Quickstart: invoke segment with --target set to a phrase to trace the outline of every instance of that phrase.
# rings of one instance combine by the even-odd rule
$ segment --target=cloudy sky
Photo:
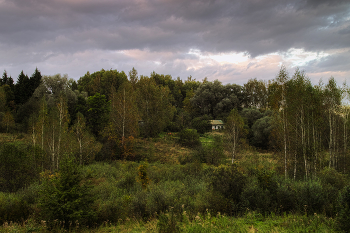
[[[224,83],[244,84],[251,78],[267,80],[274,78],[283,63],[292,74],[296,67],[303,69],[313,82],[317,83],[321,78],[325,81],[333,75],[340,84],[347,79],[350,83],[350,4],[348,0],[298,0],[292,1],[276,0],[54,0],[0,0],[0,70],[5,70],[16,80],[21,70],[31,76],[37,66],[44,76],[58,73],[67,74],[71,78],[78,79],[88,71],[91,73],[103,69],[116,69],[127,73],[134,67],[141,75],[148,75],[153,71],[162,74],[169,74],[174,78],[178,77],[185,79],[190,75],[198,81],[206,77],[210,80],[218,79]]]

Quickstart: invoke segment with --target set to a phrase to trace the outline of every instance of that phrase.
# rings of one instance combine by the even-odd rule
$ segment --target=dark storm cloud
[[[205,0],[99,0],[0,0],[0,52],[2,56],[0,60],[2,67],[19,65],[27,63],[40,64],[76,54],[97,50],[107,51],[136,50],[154,52],[173,53],[173,55],[164,56],[157,60],[162,63],[162,69],[179,70],[178,74],[187,74],[191,69],[182,62],[173,60],[190,59],[186,53],[192,49],[199,49],[202,53],[237,52],[246,52],[253,58],[257,56],[275,52],[285,52],[292,48],[302,48],[306,51],[321,51],[333,49],[345,49],[350,47],[350,5],[348,1],[314,0],[297,0],[293,1],[279,0]],[[311,66],[318,67],[322,64],[337,67],[345,67],[346,59],[339,59],[335,56],[329,56],[327,61],[317,62]],[[226,71],[232,75],[236,74],[231,68],[220,72],[224,75]],[[201,71],[218,74],[218,70],[209,71],[208,68]]]
[[[338,1],[281,1],[277,0],[257,1],[233,1],[229,0],[205,1],[200,0],[188,1],[173,0],[169,1],[111,1],[82,1],[10,0],[1,2],[0,18],[1,42],[9,45],[34,44],[46,40],[54,40],[61,35],[65,35],[73,45],[77,39],[82,46],[77,46],[78,50],[85,46],[90,49],[92,45],[97,48],[118,50],[135,48],[168,49],[170,45],[177,49],[187,50],[195,46],[203,51],[247,51],[254,56],[278,50],[284,50],[294,46],[314,50],[332,47],[340,48],[349,46],[349,36],[346,28],[341,28],[345,23],[349,23],[349,4]]]

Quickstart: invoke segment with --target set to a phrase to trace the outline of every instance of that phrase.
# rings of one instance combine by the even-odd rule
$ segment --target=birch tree
[[[16,125],[15,124],[14,118],[11,112],[10,111],[6,111],[3,117],[2,122],[2,126],[6,129],[6,133],[8,133],[10,128],[12,128]]]
[[[67,105],[67,101],[63,93],[61,93],[58,98],[56,105],[58,117],[58,135],[57,150],[56,167],[58,170],[59,166],[59,162],[62,152],[61,154],[61,149],[62,137],[63,139],[65,133],[67,133],[69,120],[68,110]]]
[[[286,98],[286,86],[290,78],[286,68],[282,66],[276,78],[273,82],[269,84],[268,91],[269,93],[268,100],[270,108],[274,110],[276,114],[274,114],[274,121],[276,125],[274,135],[276,136],[282,134],[282,138],[283,138],[282,142],[283,144],[282,148],[284,157],[284,170],[285,178],[289,177],[288,176],[288,146],[287,148],[288,142],[288,123],[287,119],[288,115],[288,104]],[[278,132],[278,129],[281,129],[282,132]]]
[[[227,121],[225,125],[225,132],[228,145],[230,151],[232,164],[233,164],[235,159],[238,145],[243,129],[244,125],[244,121],[242,117],[241,117],[236,109],[233,109],[230,113],[227,119]]]
[[[130,153],[130,148],[127,147],[128,142],[133,140],[138,134],[138,123],[139,117],[137,108],[136,97],[131,83],[125,82],[119,89],[117,93],[113,87],[110,95],[111,99],[111,108],[108,126],[106,128],[106,132],[109,140],[113,140],[120,145],[122,156],[125,160]]]
[[[337,86],[334,78],[332,77],[331,76],[328,83],[325,87],[324,93],[325,99],[325,103],[327,110],[328,119],[329,131],[329,139],[328,143],[329,155],[329,168],[334,167],[332,168],[336,168],[335,146],[336,144],[335,132],[336,126],[335,127],[336,121],[336,116],[335,112],[338,107],[339,107],[341,99],[341,91]]]
[[[83,115],[79,112],[78,111],[75,122],[71,129],[71,130],[78,145],[78,149],[79,159],[80,165],[90,162],[94,159],[95,154],[101,149],[101,144],[95,141],[95,139],[93,135],[89,133],[88,129],[86,125],[86,121]]]

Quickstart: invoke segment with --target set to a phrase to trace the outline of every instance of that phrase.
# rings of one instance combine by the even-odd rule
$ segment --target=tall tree
[[[122,155],[124,159],[128,156],[130,148],[126,148],[126,141],[131,140],[137,136],[138,132],[138,126],[139,116],[137,108],[136,96],[133,90],[132,84],[126,81],[119,89],[117,93],[113,87],[110,96],[111,108],[108,126],[106,128],[106,132],[109,139],[120,143]]]
[[[230,150],[232,163],[233,165],[235,159],[238,145],[240,137],[242,136],[242,133],[244,125],[244,121],[242,117],[241,117],[236,109],[233,109],[230,113],[227,119],[227,121],[225,125],[225,131],[226,137],[228,141],[228,145]]]
[[[57,153],[57,164],[56,166],[58,170],[59,166],[59,162],[62,152],[61,154],[61,149],[62,139],[67,132],[68,128],[69,118],[68,112],[67,101],[65,95],[62,93],[61,93],[58,98],[56,105],[58,116],[58,134]]]
[[[276,124],[275,130],[282,129],[283,147],[282,145],[284,157],[284,169],[285,177],[286,179],[288,174],[287,169],[288,152],[287,147],[288,134],[287,127],[288,123],[287,120],[288,110],[288,105],[286,101],[286,83],[288,82],[289,78],[288,72],[284,66],[282,66],[276,79],[269,85],[268,90],[269,94],[268,99],[269,106],[277,113],[272,116],[276,117],[274,121]]]
[[[230,112],[232,108],[240,109],[242,106],[243,94],[241,86],[233,84],[228,84],[223,86],[221,82],[216,79],[213,83],[208,81],[204,82],[196,89],[194,97],[191,100],[192,104],[198,111],[202,115],[210,115],[214,118],[223,118],[227,116]]]
[[[98,137],[99,135],[103,130],[107,124],[108,120],[109,106],[110,103],[107,100],[106,96],[99,93],[97,93],[93,96],[88,97],[87,102],[87,121],[90,128],[95,137]]]
[[[102,69],[101,71],[95,72],[91,74],[88,72],[82,77],[78,80],[78,88],[80,91],[84,91],[88,92],[88,95],[91,96],[95,95],[96,93],[100,93],[101,95],[105,95],[109,99],[109,95],[112,85],[117,91],[121,85],[126,81],[127,81],[127,75],[122,71],[120,72],[116,70],[107,70]]]
[[[327,110],[328,114],[329,132],[329,140],[328,144],[329,154],[329,167],[337,168],[336,167],[336,156],[335,152],[336,142],[336,131],[335,133],[336,125],[336,117],[335,113],[336,109],[338,109],[341,103],[341,96],[342,94],[340,88],[337,87],[335,79],[331,76],[328,83],[325,87],[324,93],[325,103]]]
[[[31,94],[30,95],[30,96],[33,95],[33,94],[37,87],[41,84],[42,78],[41,72],[40,72],[37,67],[34,72],[30,78],[29,80],[29,84],[27,88],[28,88]]]
[[[92,161],[96,152],[100,149],[101,145],[97,142],[96,142],[94,137],[89,133],[84,116],[79,112],[78,111],[75,122],[71,129],[72,132],[78,144],[78,150],[80,165],[82,165]]]
[[[4,90],[3,86],[0,86],[0,112],[4,112],[6,109],[7,105],[6,105],[7,103],[5,90]]]
[[[154,80],[144,76],[142,76],[137,84],[137,91],[138,107],[142,122],[141,132],[143,132],[143,135],[147,137],[152,137],[158,135],[169,123],[173,117],[175,109],[171,104],[171,97],[170,92],[168,87],[158,86]]]
[[[15,100],[16,104],[21,105],[28,101],[32,94],[30,89],[28,89],[28,86],[30,86],[30,82],[29,78],[25,73],[24,75],[23,69],[18,77],[15,87]]]
[[[245,85],[244,83],[243,91],[245,94],[246,99],[245,101],[247,106],[245,107],[254,107],[258,109],[266,109],[267,105],[268,94],[268,90],[265,82],[261,80],[258,81],[255,77],[255,79],[250,79]]]
[[[137,70],[133,67],[131,71],[129,71],[129,77],[130,83],[131,83],[134,88],[135,86],[138,81],[138,74]]]

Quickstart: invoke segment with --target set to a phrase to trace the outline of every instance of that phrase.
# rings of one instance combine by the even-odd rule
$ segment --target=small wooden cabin
[[[210,120],[210,123],[212,127],[212,130],[217,130],[224,129],[224,124],[222,120]]]

